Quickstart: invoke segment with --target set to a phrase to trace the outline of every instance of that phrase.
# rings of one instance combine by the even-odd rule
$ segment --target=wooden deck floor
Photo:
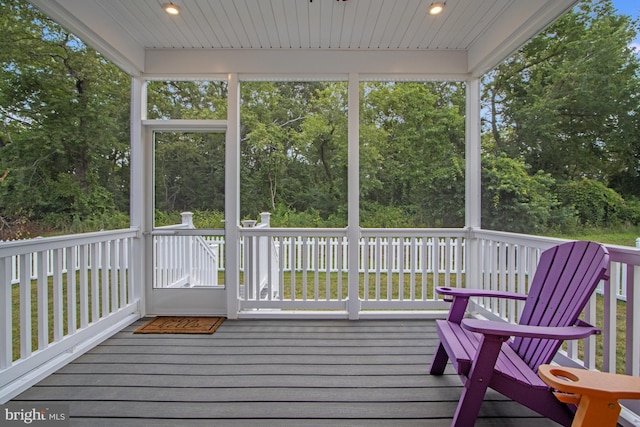
[[[258,426],[262,427],[313,426],[448,426],[461,391],[459,378],[451,370],[439,377],[428,375],[428,365],[437,342],[434,322],[429,320],[350,321],[320,320],[228,320],[212,335],[135,335],[131,332],[143,322],[139,321],[13,400],[19,403],[43,402],[69,405],[72,426]],[[553,426],[557,424],[539,417],[533,412],[490,391],[483,406],[477,426]]]

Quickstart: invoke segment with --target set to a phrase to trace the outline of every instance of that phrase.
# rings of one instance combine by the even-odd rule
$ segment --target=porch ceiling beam
[[[506,9],[500,19],[500,25],[492,25],[477,39],[469,49],[468,62],[468,69],[472,77],[479,77],[493,68],[548,26],[552,22],[578,3],[578,0],[548,0],[546,1],[531,1],[521,2],[518,8]],[[520,16],[528,16],[529,18],[523,21]]]
[[[231,49],[225,50],[203,49],[147,49],[144,70],[147,75],[168,74],[197,75],[233,72],[257,75],[262,74],[297,75],[301,76],[311,74],[344,74],[346,80],[349,73],[360,73],[426,75],[462,80],[467,79],[467,53],[463,51],[403,51],[397,50],[371,51],[337,50]]]
[[[67,30],[81,38],[83,42],[89,45],[133,77],[142,74],[144,63],[144,47],[138,43],[124,32],[113,31],[111,26],[112,21],[108,19],[96,20],[95,17],[97,5],[85,0],[76,0],[66,1],[64,6],[57,0],[27,0]],[[106,35],[108,40],[101,36]]]

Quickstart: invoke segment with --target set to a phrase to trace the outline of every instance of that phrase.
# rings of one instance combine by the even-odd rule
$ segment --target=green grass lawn
[[[637,238],[640,238],[640,226],[621,229],[599,229],[593,228],[585,229],[581,231],[569,234],[550,234],[550,236],[574,240],[589,240],[607,244],[635,247]]]

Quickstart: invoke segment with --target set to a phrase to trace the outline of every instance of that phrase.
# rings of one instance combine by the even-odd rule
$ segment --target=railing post
[[[186,269],[187,282],[191,287],[194,286],[194,277],[197,277],[193,272],[194,267],[193,256],[193,242],[194,236],[184,236],[184,248],[183,246],[184,265]],[[181,212],[181,224],[189,229],[195,229],[193,222],[193,212]],[[178,257],[180,256],[178,253]]]
[[[244,235],[244,263],[245,299],[252,299],[257,295],[256,284],[256,265],[254,243],[255,236],[248,236]],[[256,220],[243,220],[241,223],[244,228],[254,228],[257,222]]]
[[[263,212],[259,214],[261,219],[260,221],[260,225],[264,227],[270,227],[270,219],[271,213],[267,212]]]
[[[181,223],[186,226],[190,229],[194,229],[195,227],[193,224],[193,213],[191,212],[182,212],[181,215],[182,222]]]
[[[480,280],[482,280],[481,265],[482,254],[480,253],[482,249],[480,242],[475,236],[473,227],[467,227],[467,234],[465,238],[465,254],[467,258],[466,261],[466,278],[465,282],[467,288],[481,288]]]
[[[256,244],[257,258],[256,262],[257,266],[257,285],[259,300],[262,296],[262,291],[263,285],[268,291],[267,299],[271,299],[273,297],[273,293],[272,289],[273,283],[277,283],[272,275],[271,277],[269,272],[276,272],[276,268],[272,269],[272,264],[276,258],[272,256],[273,238],[269,236],[258,236],[256,239]],[[262,212],[260,215],[260,222],[257,226],[261,228],[270,228],[270,221],[271,213],[267,212]]]

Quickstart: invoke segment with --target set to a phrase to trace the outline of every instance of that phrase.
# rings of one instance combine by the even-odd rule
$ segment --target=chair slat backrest
[[[550,326],[570,326],[574,325],[600,280],[605,277],[609,262],[608,252],[604,246],[593,242],[579,241],[559,245],[543,252],[529,289],[529,293],[519,323],[525,325]],[[511,344],[514,349],[536,373],[539,365],[549,363],[562,344],[562,340],[531,338],[516,338]]]

